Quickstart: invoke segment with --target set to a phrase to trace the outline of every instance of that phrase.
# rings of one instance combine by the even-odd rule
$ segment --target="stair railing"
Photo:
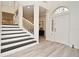
[[[33,24],[29,21],[23,17],[23,27],[31,33],[34,34],[34,24]]]

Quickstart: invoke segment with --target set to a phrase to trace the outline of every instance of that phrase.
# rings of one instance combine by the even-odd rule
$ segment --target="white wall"
[[[3,7],[2,10],[4,12],[13,13],[14,15],[15,10],[9,7]]]
[[[2,10],[3,12],[14,13],[15,11],[14,6],[14,2],[6,2],[8,1],[4,2],[6,1],[0,3],[2,3]]]
[[[70,14],[70,32],[69,45],[71,46],[73,43],[75,46],[75,48],[79,48],[79,25],[78,27],[79,23],[79,12],[78,14],[79,10],[79,2],[54,2],[54,4],[52,4],[52,8],[48,11],[46,23],[46,35],[48,40],[55,41],[54,38],[54,32],[51,31],[51,27],[52,17],[53,17],[52,14],[54,10],[58,7],[63,6],[67,6],[65,7],[69,8]],[[60,41],[60,43],[61,43],[61,42]]]
[[[72,10],[71,11],[72,15],[71,13],[71,29],[70,38],[71,44],[74,44],[76,48],[79,48],[79,25],[78,27],[79,23],[79,2],[72,2],[71,5]]]

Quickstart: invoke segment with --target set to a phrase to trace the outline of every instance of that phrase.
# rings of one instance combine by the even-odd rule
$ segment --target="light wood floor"
[[[63,44],[55,42],[46,41],[44,38],[40,38],[40,44],[34,46],[27,49],[25,49],[21,51],[14,53],[16,54],[9,55],[6,57],[79,57],[79,49],[72,48]]]

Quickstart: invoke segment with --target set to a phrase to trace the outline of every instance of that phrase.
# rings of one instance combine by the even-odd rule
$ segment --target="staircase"
[[[1,52],[2,56],[5,56],[16,52],[26,48],[32,46],[36,44],[36,40],[35,40],[33,35],[31,35],[28,31],[24,31],[22,28],[18,28],[20,27],[16,24],[12,25],[2,25],[2,29],[0,30],[2,30],[1,37]]]

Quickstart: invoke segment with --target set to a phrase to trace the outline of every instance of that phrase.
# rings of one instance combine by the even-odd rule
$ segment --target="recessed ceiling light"
[[[30,6],[26,7],[29,8],[30,8]]]

